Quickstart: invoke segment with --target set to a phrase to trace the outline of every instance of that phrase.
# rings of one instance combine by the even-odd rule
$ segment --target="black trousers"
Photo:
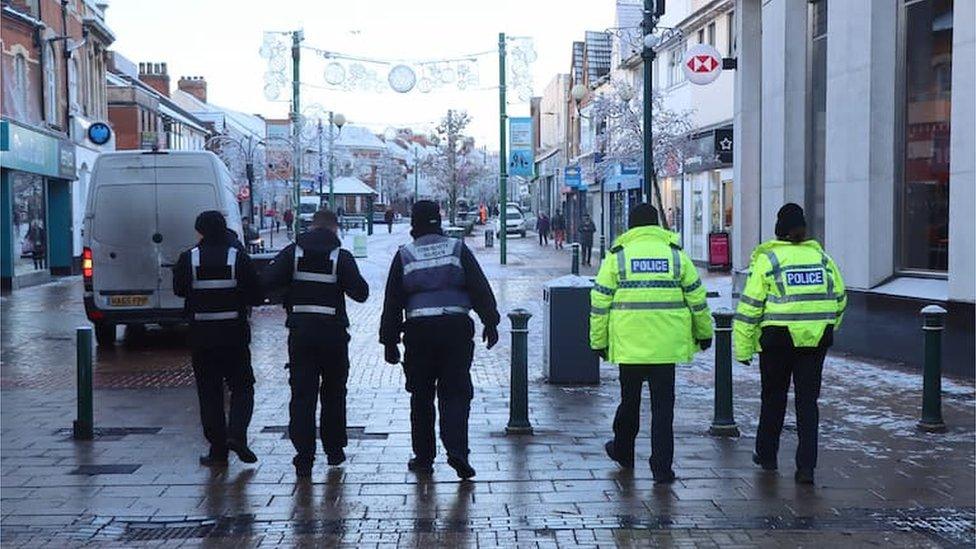
[[[437,454],[434,429],[435,417],[434,400],[436,395],[440,427],[440,437],[449,457],[468,459],[468,422],[473,391],[470,371],[474,347],[474,324],[469,317],[456,315],[409,320],[404,329],[405,354],[403,364],[406,380],[406,389],[410,394],[412,447],[415,455],[420,461],[432,461]]]
[[[539,237],[539,244],[543,246],[547,246],[548,244],[548,233],[549,232],[540,230],[538,233]]]
[[[348,335],[342,327],[333,333],[304,334],[293,330],[289,336],[289,383],[291,388],[289,436],[300,458],[312,460],[315,454],[315,415],[317,403],[322,402],[319,420],[319,434],[324,450],[327,454],[343,448],[347,445],[346,388],[349,367],[348,352]]]
[[[582,257],[581,260],[583,264],[588,266],[591,265],[593,244],[592,240],[588,241],[583,240],[585,241],[581,241],[581,253]]]
[[[192,362],[199,402],[201,421],[205,437],[216,453],[226,453],[228,438],[247,444],[247,430],[252,416],[254,400],[254,381],[249,346],[243,343],[238,345],[214,347],[195,347],[192,353]],[[224,386],[225,382],[230,391],[229,417],[225,414],[224,399]]]
[[[786,409],[791,377],[793,381],[798,440],[795,462],[797,469],[815,469],[817,461],[817,453],[819,418],[818,400],[821,388],[823,364],[827,350],[825,346],[810,348],[796,348],[792,346],[764,346],[759,359],[761,375],[761,407],[759,424],[756,437],[756,453],[763,462],[776,462]]]
[[[641,396],[644,381],[648,382],[651,402],[651,452],[650,465],[654,476],[665,475],[670,472],[673,460],[673,429],[675,370],[673,363],[659,365],[623,365],[619,366],[620,374],[621,400],[616,412],[613,425],[615,450],[622,459],[633,462],[635,440],[639,430]]]

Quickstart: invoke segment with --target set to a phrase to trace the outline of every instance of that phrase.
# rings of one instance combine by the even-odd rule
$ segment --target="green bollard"
[[[726,308],[722,308],[714,311],[715,327],[714,413],[713,420],[708,433],[714,436],[724,436],[739,437],[740,433],[733,416],[732,359],[732,323],[734,312]]]
[[[510,416],[505,431],[507,435],[533,435],[533,429],[528,417],[527,374],[527,348],[528,322],[532,315],[527,310],[519,308],[507,313],[512,325],[511,331],[512,341],[511,353],[510,408]]]
[[[580,251],[580,246],[578,243],[574,243],[571,245],[572,251],[572,256],[571,273],[574,275],[579,275]]]
[[[76,329],[77,396],[77,418],[73,425],[73,438],[77,440],[93,440],[93,400],[92,377],[92,327],[85,326]]]
[[[944,329],[946,310],[939,305],[929,305],[920,310],[923,317],[924,349],[924,358],[922,417],[918,424],[919,429],[926,432],[944,432],[946,428],[942,415],[941,381],[942,359],[942,351],[941,340]]]

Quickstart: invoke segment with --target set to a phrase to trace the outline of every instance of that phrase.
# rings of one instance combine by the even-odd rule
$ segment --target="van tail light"
[[[86,290],[91,290],[92,286],[93,268],[93,256],[91,248],[85,247],[83,250],[81,266],[82,268],[82,273]]]

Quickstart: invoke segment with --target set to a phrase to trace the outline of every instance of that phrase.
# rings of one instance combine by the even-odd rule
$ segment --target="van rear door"
[[[160,307],[164,309],[183,308],[183,299],[173,294],[172,269],[181,253],[195,245],[199,238],[194,227],[196,217],[203,211],[221,209],[217,194],[217,175],[209,156],[202,154],[174,154],[158,156],[156,167],[156,217],[158,221],[158,232],[162,239],[159,244],[160,266],[159,285]]]
[[[152,237],[157,232],[154,164],[156,159],[150,155],[106,155],[99,164],[93,198],[92,224],[93,284],[95,306],[107,310],[132,309],[154,309],[159,307],[158,290],[158,260]]]

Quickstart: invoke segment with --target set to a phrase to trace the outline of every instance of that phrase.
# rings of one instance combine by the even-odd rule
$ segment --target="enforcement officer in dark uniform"
[[[314,214],[309,231],[298,236],[297,242],[284,248],[262,274],[262,283],[268,291],[285,288],[284,305],[288,314],[289,381],[291,388],[289,435],[297,453],[293,461],[298,477],[310,477],[315,454],[315,413],[317,400],[321,400],[319,433],[329,466],[339,465],[345,461],[344,448],[347,444],[346,425],[346,386],[349,367],[347,321],[344,295],[362,303],[368,298],[369,286],[359,272],[355,260],[349,251],[340,248],[341,243],[337,235],[339,219],[329,210],[320,210]]]
[[[411,219],[413,242],[401,248],[393,259],[389,272],[380,329],[380,341],[385,347],[385,360],[392,365],[400,361],[399,345],[402,332],[405,351],[403,364],[407,389],[411,396],[411,415],[413,456],[407,468],[416,473],[430,474],[436,453],[434,399],[436,394],[440,416],[440,435],[448,456],[448,463],[462,479],[473,478],[475,471],[468,462],[468,420],[473,392],[470,370],[474,348],[474,324],[468,312],[473,308],[484,324],[483,339],[489,349],[497,343],[499,316],[495,299],[489,284],[475,257],[462,241],[446,237],[442,232],[439,208],[434,202],[424,200],[414,203]]]
[[[209,466],[223,466],[227,464],[228,450],[233,450],[244,463],[256,462],[257,458],[247,445],[247,430],[253,412],[254,378],[250,362],[250,329],[248,320],[249,306],[259,304],[262,298],[256,272],[247,254],[229,239],[225,219],[219,211],[205,211],[196,218],[195,227],[202,238],[197,246],[181,254],[173,270],[173,284],[175,295],[185,298],[185,310],[190,322],[190,340],[192,347],[192,364],[198,393],[202,426],[210,447],[209,454],[200,457],[200,463]],[[224,382],[229,388],[231,394],[229,420],[224,414]]]

